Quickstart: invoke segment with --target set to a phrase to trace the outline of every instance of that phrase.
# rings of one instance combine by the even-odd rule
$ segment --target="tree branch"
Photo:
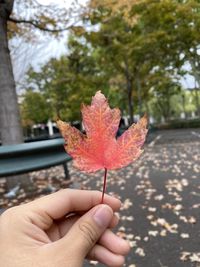
[[[40,30],[49,32],[56,33],[68,30],[72,27],[74,23],[68,26],[69,27],[54,29],[49,29],[51,28],[41,26],[41,25],[38,21],[34,20],[28,20],[18,19],[11,17],[10,16],[8,20],[14,23],[28,24],[34,26],[36,28],[40,29]]]

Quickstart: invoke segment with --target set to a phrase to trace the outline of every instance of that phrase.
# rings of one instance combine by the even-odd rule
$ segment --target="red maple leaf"
[[[107,170],[115,169],[123,167],[129,164],[138,158],[142,152],[141,148],[145,140],[147,132],[146,125],[147,127],[147,119],[145,115],[138,123],[131,126],[116,140],[116,134],[119,126],[120,118],[120,111],[118,108],[110,109],[106,98],[99,90],[95,95],[92,100],[91,106],[87,106],[83,105],[81,110],[83,119],[83,124],[86,131],[86,135],[82,134],[79,130],[60,120],[57,123],[62,135],[66,142],[65,147],[68,154],[71,155],[74,160],[74,165],[82,171],[90,172],[94,172],[101,169],[105,169],[104,186],[102,201],[105,189],[105,183]]]

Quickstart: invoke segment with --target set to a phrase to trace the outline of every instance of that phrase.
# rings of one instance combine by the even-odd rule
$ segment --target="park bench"
[[[69,178],[69,174],[67,166],[67,162],[73,159],[68,155],[67,155],[64,149],[64,141],[61,137],[57,139],[49,140],[26,143],[21,144],[0,146],[0,177],[12,176],[13,175],[23,174],[28,172],[35,171],[48,168],[54,166],[63,164],[66,179]]]

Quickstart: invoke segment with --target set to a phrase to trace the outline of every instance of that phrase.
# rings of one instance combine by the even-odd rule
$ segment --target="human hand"
[[[119,200],[105,194],[104,204],[98,205],[101,198],[101,193],[96,191],[92,191],[65,189],[23,205],[8,209],[0,217],[0,257],[1,267],[77,267],[81,267],[85,258],[96,260],[108,266],[118,267],[124,264],[124,255],[128,253],[129,249],[128,243],[124,240],[116,236],[110,229],[117,225],[118,219],[114,212],[119,210],[121,204]]]

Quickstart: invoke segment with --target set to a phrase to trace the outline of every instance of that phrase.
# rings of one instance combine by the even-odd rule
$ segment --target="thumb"
[[[78,258],[77,255],[83,259],[84,259],[91,249],[92,248],[109,225],[113,217],[113,211],[109,206],[101,204],[95,207],[82,216],[72,227],[68,233],[64,238],[67,243],[71,245],[72,253],[76,255],[76,258]]]

